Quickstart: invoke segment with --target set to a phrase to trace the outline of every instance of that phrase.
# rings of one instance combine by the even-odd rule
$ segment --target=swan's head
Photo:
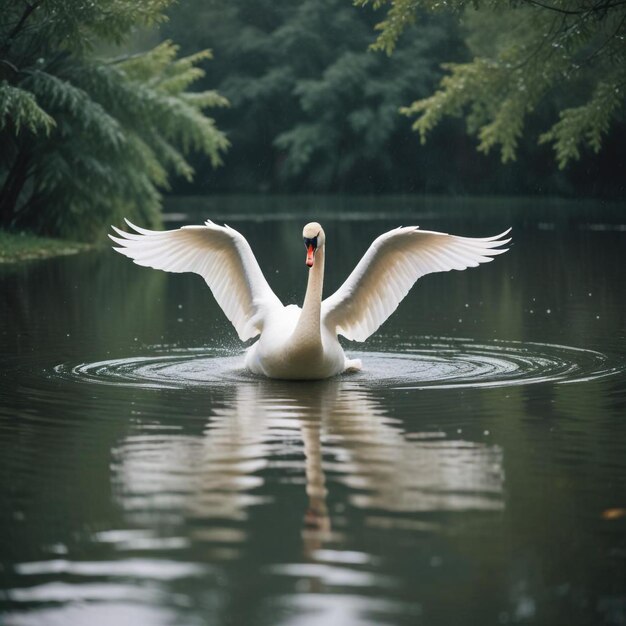
[[[313,266],[316,251],[325,244],[325,234],[320,224],[316,222],[311,222],[306,225],[303,230],[303,236],[305,248],[307,249],[306,264],[309,268]]]

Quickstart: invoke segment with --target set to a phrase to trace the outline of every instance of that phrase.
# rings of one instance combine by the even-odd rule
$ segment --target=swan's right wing
[[[433,231],[423,231],[415,227],[401,227],[383,234],[375,240],[342,286],[322,303],[322,320],[331,331],[356,341],[364,341],[390,316],[414,284],[420,277],[430,273],[453,270],[460,270],[493,260],[493,256],[504,253],[506,249],[498,248],[511,240],[503,238],[510,230],[493,237],[481,238],[460,237]]]
[[[246,239],[237,231],[227,226],[220,226],[210,221],[201,226],[186,226],[172,231],[153,231],[138,227],[126,220],[127,224],[137,232],[129,233],[113,227],[119,237],[108,236],[119,245],[115,250],[134,260],[136,264],[172,272],[192,272],[201,275],[208,285],[218,303],[235,328],[242,342],[255,336],[262,331],[265,315],[272,309],[283,305],[269,286]]]

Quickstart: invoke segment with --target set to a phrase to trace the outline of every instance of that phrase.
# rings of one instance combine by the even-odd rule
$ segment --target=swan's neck
[[[300,317],[294,333],[298,340],[314,342],[321,344],[320,324],[322,292],[323,288],[325,253],[325,248],[322,247],[317,250],[313,267],[309,271],[307,289]]]

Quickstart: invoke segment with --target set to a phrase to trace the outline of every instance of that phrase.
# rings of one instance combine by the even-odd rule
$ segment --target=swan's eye
[[[317,236],[313,238],[304,238],[304,244],[307,249],[311,244],[315,250],[316,248],[317,250]]]

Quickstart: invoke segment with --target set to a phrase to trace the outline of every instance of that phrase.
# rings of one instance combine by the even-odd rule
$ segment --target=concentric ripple
[[[553,344],[505,341],[477,342],[466,339],[425,337],[402,348],[402,352],[348,352],[351,358],[360,358],[363,363],[363,371],[345,376],[351,381],[373,386],[397,387],[408,389],[446,389],[464,387],[491,387],[524,385],[548,382],[557,383],[573,383],[600,379],[622,371],[623,367],[612,362],[607,355],[596,351]],[[231,355],[215,349],[170,350],[164,353],[161,346],[157,354],[153,349],[151,356],[139,356],[72,365],[62,364],[55,367],[53,376],[89,383],[144,388],[162,388],[212,387],[259,379],[243,368],[243,354]]]

